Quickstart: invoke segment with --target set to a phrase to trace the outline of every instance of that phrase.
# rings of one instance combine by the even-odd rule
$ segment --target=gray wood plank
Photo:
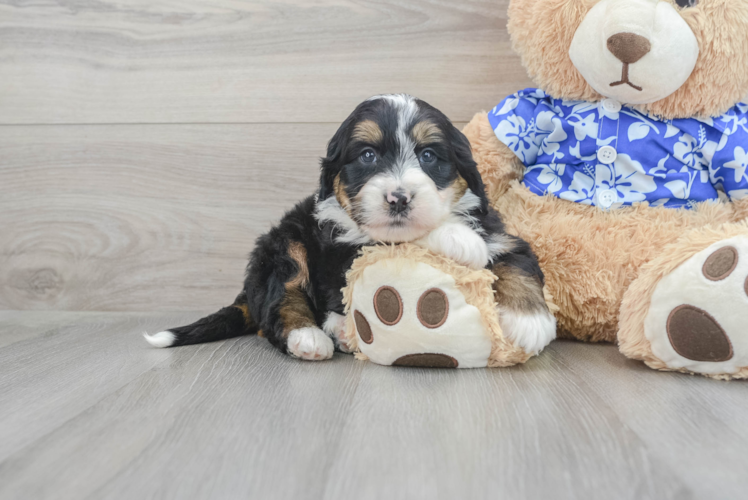
[[[745,424],[748,413],[748,384],[741,382],[721,382],[702,377],[657,372],[649,369],[642,363],[627,359],[613,346],[595,346],[565,342],[552,344],[549,354],[564,366],[564,370],[583,379],[604,403],[613,409],[624,425],[638,435],[658,461],[673,464],[672,470],[697,498],[724,499],[744,497],[748,487],[748,428]]]
[[[448,372],[389,368],[366,365],[347,426],[343,431],[346,447],[341,450],[327,484],[326,498],[444,498],[512,498],[607,499],[630,498],[644,499],[685,498],[685,488],[666,462],[657,459],[644,442],[625,426],[614,410],[587,386],[586,382],[552,356],[544,355],[523,366],[507,369]]]
[[[32,314],[22,311],[0,311],[0,349],[13,343],[42,336],[53,335],[55,331],[85,318],[87,313],[44,311],[38,311]]]
[[[0,497],[7,498],[248,498],[307,498],[320,498],[324,485],[324,479],[340,444],[342,428],[364,364],[340,354],[333,361],[322,363],[301,362],[280,354],[263,339],[246,337],[218,343],[167,350],[153,350],[139,336],[140,327],[161,328],[165,319],[152,316],[119,326],[114,315],[119,337],[116,351],[101,342],[91,354],[121,369],[122,357],[134,364],[153,361],[155,355],[160,362],[132,379],[128,372],[117,371],[120,388],[69,419],[54,411],[59,426],[0,463]],[[3,428],[19,429],[20,421],[6,417],[0,421]],[[36,378],[33,370],[24,377],[16,376],[14,383]],[[82,325],[77,334],[85,338],[94,333]],[[110,378],[111,368],[90,379]],[[66,394],[64,399],[81,400],[80,394]],[[103,385],[116,386],[115,382],[106,380]],[[37,380],[39,389],[47,384]],[[82,337],[77,344],[87,344]]]
[[[321,363],[309,363],[283,356],[261,338],[237,340],[237,348],[212,366],[205,362],[206,376],[194,383],[185,398],[165,411],[147,405],[150,398],[145,389],[138,399],[138,410],[130,413],[144,420],[163,419],[144,426],[156,438],[115,477],[90,495],[90,499],[146,498],[163,499],[206,498],[268,498],[281,499],[320,498],[332,463],[343,444],[339,430],[344,424],[363,366],[350,356],[338,354],[334,360]]]
[[[155,323],[147,314],[117,315],[95,313],[82,316],[73,323],[59,328],[46,335],[13,343],[0,349],[0,455],[0,461],[17,452],[57,428],[67,420],[76,416],[103,398],[169,358],[169,352],[161,350],[143,350],[134,340],[147,326],[164,328],[196,319],[200,314],[182,314],[157,317]],[[66,324],[64,315],[59,324]]]
[[[340,122],[357,103],[374,94],[405,91],[428,101],[464,122],[481,109],[492,107],[505,96],[530,84],[512,49],[505,29],[507,0],[488,1],[400,0],[371,1],[349,0],[257,0],[247,1],[219,0],[204,2],[195,0],[122,2],[118,0],[59,2],[45,0],[33,2],[4,1],[0,7],[0,124],[70,123]]]
[[[241,288],[247,257],[256,239],[297,202],[314,192],[318,181],[318,162],[336,125],[187,125],[183,126],[105,126],[0,127],[0,248],[0,309],[111,310],[188,310],[212,308],[231,302]]]

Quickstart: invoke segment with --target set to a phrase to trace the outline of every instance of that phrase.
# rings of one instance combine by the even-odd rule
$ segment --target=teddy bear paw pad
[[[467,368],[486,367],[492,350],[492,341],[486,329],[480,310],[467,302],[452,276],[426,264],[395,259],[387,259],[368,266],[353,288],[351,307],[359,349],[369,359],[376,364],[427,368]]]
[[[413,367],[432,368],[459,368],[459,362],[454,358],[450,356],[442,354],[412,354],[398,358],[393,364],[393,366]]]
[[[670,343],[678,354],[687,359],[694,361],[720,362],[730,360],[733,356],[732,346],[726,333],[715,319],[705,311],[692,306],[685,305],[676,309],[671,313],[667,327]]]
[[[671,369],[683,369],[694,372],[714,375],[735,373],[748,365],[748,238],[743,236],[720,242],[695,255],[660,281],[653,295],[649,313],[645,321],[645,334],[650,342],[653,353]]]

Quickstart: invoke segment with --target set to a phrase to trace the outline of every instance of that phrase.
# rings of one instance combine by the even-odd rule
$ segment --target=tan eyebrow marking
[[[383,138],[383,134],[381,129],[378,124],[371,120],[364,120],[355,125],[353,135],[353,139],[370,144],[377,144],[382,142]]]
[[[429,144],[443,140],[443,134],[439,127],[435,124],[429,121],[423,121],[416,124],[413,128],[411,133],[413,138],[417,144]]]

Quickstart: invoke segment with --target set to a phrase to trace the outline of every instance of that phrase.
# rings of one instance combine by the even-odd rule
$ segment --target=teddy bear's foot
[[[652,296],[649,312],[644,322],[644,333],[651,345],[652,353],[664,363],[667,369],[683,370],[710,375],[733,375],[748,365],[748,236],[740,236],[716,243],[695,255],[662,279],[657,285]]]

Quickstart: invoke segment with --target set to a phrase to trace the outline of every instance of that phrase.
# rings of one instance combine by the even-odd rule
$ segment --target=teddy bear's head
[[[748,95],[748,0],[511,0],[509,11],[509,32],[526,68],[539,86],[556,98],[594,101],[611,98],[666,119],[715,116],[725,112]]]

